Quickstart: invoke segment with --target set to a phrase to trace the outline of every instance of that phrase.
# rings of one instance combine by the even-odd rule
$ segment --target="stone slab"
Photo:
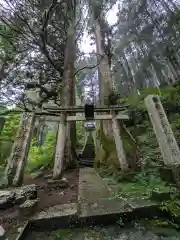
[[[110,197],[111,194],[101,178],[93,168],[81,168],[79,172],[79,178],[78,197],[78,203],[81,203],[81,205],[84,203],[88,202],[89,203],[93,203],[96,201],[100,200],[101,198],[105,198]]]
[[[59,205],[52,207],[49,208],[45,211],[40,212],[34,215],[30,220],[32,221],[44,219],[49,219],[54,217],[58,217],[69,216],[76,215],[77,213],[77,205],[76,203],[72,203],[70,204],[65,204]]]
[[[49,175],[44,175],[44,179],[52,179],[53,175],[51,174],[47,174]]]
[[[156,207],[159,206],[159,203],[156,202],[149,199],[128,199],[127,202],[133,210],[135,210],[149,207],[156,206]]]
[[[160,216],[162,215],[162,213],[160,209],[160,203],[153,201],[149,199],[128,199],[127,202],[133,210],[135,218],[149,217]]]
[[[64,178],[56,180],[50,179],[47,180],[47,184],[52,187],[63,188],[67,188],[68,186],[68,182],[66,178]]]
[[[38,230],[38,231],[41,230],[45,229],[48,230],[55,230],[61,228],[67,228],[76,223],[77,219],[77,205],[76,203],[73,203],[69,204],[65,204],[52,207],[49,208],[45,211],[43,211],[34,215],[29,221],[31,225],[31,229]]]
[[[82,206],[81,211],[82,209],[80,217],[94,216],[105,215],[117,214],[124,213],[132,212],[133,211],[131,207],[123,200],[122,199],[112,200],[106,199],[102,199],[98,201],[90,204],[88,203],[84,203]]]
[[[79,180],[79,184],[78,207],[78,212],[80,220],[84,224],[109,224],[117,221],[119,217],[123,215],[123,214],[127,214],[132,213],[132,209],[127,203],[127,202],[122,199],[111,199],[112,195],[107,186],[102,179],[93,168],[84,168],[80,169]]]

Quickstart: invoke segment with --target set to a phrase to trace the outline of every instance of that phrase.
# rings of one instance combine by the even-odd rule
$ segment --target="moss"
[[[108,139],[105,135],[102,129],[99,132],[100,141],[99,146],[100,144],[100,149],[97,150],[96,155],[96,166],[104,165],[109,167],[108,168],[111,170],[111,169],[115,171],[120,169],[119,161],[117,157],[116,148],[114,140]],[[130,168],[134,168],[135,165],[138,157],[137,144],[137,141],[135,140],[136,142],[134,142],[128,134],[126,130],[120,126],[121,137],[123,142],[123,146],[127,159]]]
[[[60,240],[69,239],[73,239],[73,236],[76,235],[76,231],[74,231],[71,229],[60,229],[62,230],[58,230],[55,234],[55,240]]]
[[[157,227],[168,228],[166,227],[170,228],[173,227],[178,228],[178,225],[173,223],[174,222],[172,222],[168,220],[156,219],[152,219],[154,220],[149,221],[151,225],[152,226]]]
[[[100,163],[107,166],[111,168],[111,167],[115,169],[120,166],[119,165],[119,164],[116,153],[116,149],[114,141],[107,138],[106,137],[102,129],[100,132],[100,141],[101,151],[102,153]]]

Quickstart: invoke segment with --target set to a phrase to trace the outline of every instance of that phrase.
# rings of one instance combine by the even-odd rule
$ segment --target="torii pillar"
[[[13,145],[10,157],[9,157],[7,166],[5,170],[5,174],[4,179],[5,183],[4,184],[8,186],[9,185],[21,185],[23,181],[24,172],[27,161],[28,153],[30,145],[31,138],[35,116],[34,113],[32,113],[24,112],[21,116],[21,118],[18,131]]]

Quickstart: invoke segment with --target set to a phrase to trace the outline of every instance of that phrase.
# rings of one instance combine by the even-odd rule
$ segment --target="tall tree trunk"
[[[105,21],[105,17],[104,16],[102,11],[101,13],[100,7],[98,10],[98,1],[94,2],[95,1],[90,1],[90,5],[92,12],[92,17],[94,29],[95,38],[96,42],[96,51],[98,58],[97,58],[99,65],[98,64],[98,69],[100,76],[99,83],[100,89],[99,87],[100,93],[100,104],[103,105],[110,105],[114,104],[110,102],[110,98],[109,98],[113,92],[113,84],[111,71],[109,61],[105,47],[105,34],[108,29],[105,29],[105,27],[108,27]],[[102,121],[101,128],[104,131],[101,131],[101,139],[102,147],[107,153],[107,160],[111,161],[113,159],[114,151],[108,152],[107,148],[106,143],[111,144],[115,141],[117,147],[118,143],[122,143],[121,141],[121,137],[119,135],[115,134],[116,125],[113,121],[105,120],[106,121]],[[126,160],[125,155],[121,155],[119,151],[123,149],[123,145],[121,144],[120,148],[118,148],[118,153],[115,158],[117,161],[120,157],[121,159],[120,164],[123,162],[121,169],[124,170],[128,167],[127,164],[123,164]],[[109,47],[111,46],[106,46]]]
[[[104,17],[99,15],[99,19],[96,19],[95,18],[93,13],[94,28],[94,32],[96,41],[96,51],[98,56],[97,59],[99,63],[98,68],[99,73],[100,77],[99,82],[100,100],[100,104],[102,105],[106,105],[110,104],[108,101],[108,97],[113,91],[112,77],[110,68],[108,60],[108,56],[106,55],[105,50],[103,46],[104,39],[103,38],[103,33],[102,35],[103,30],[100,24],[101,21],[104,21],[104,19],[99,20]],[[106,121],[103,121],[102,128],[103,126],[103,131],[107,137],[111,139],[113,138],[112,131],[112,125],[111,121]]]
[[[76,44],[75,39],[76,29],[75,18],[76,4],[76,0],[72,0],[70,4],[68,1],[68,8],[70,9],[69,16],[69,25],[67,33],[67,40],[65,50],[64,68],[63,83],[61,94],[61,105],[64,107],[73,106],[75,103],[75,87],[74,68],[74,64],[76,52]],[[63,134],[58,133],[57,144],[56,149],[54,169],[53,178],[56,179],[61,177],[64,169],[75,161],[75,151],[76,129],[76,123],[66,123],[65,116],[61,116],[62,121],[58,131],[62,131],[63,128]],[[62,148],[60,153],[58,150],[60,146],[64,146],[64,151]],[[64,136],[66,140],[64,145]],[[63,126],[66,125],[66,127]]]

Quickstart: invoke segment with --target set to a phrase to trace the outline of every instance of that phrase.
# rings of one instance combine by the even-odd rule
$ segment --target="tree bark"
[[[97,59],[99,63],[98,68],[98,69],[100,76],[99,82],[100,100],[100,104],[103,105],[107,105],[109,104],[108,100],[108,96],[113,92],[113,87],[111,71],[109,65],[108,58],[106,54],[102,44],[103,42],[104,41],[102,31],[103,33],[103,29],[101,29],[100,23],[99,19],[93,19],[95,27],[94,31],[96,40],[96,50],[98,57]],[[103,131],[108,139],[113,139],[112,130],[112,126],[111,121],[106,121],[103,121],[102,125]],[[102,16],[99,16],[99,18],[102,18]]]
[[[62,104],[64,107],[71,106],[75,105],[75,84],[74,71],[75,51],[75,46],[76,48],[75,41],[75,22],[72,22],[70,26],[69,27],[68,34],[68,38],[65,53],[64,73],[63,82],[63,86],[61,96],[62,101],[61,99]],[[66,165],[67,165],[71,164],[74,159],[75,146],[76,136],[76,123],[74,122],[70,122],[67,124],[66,141]]]
[[[71,5],[71,9],[69,5],[70,10],[69,15],[69,19],[67,35],[67,40],[65,50],[64,69],[63,80],[63,84],[62,89],[60,93],[61,101],[61,105],[64,107],[71,106],[75,105],[75,87],[74,68],[74,64],[76,53],[76,44],[75,37],[76,31],[75,16],[76,4],[76,0],[72,0]],[[66,124],[66,130],[62,126],[60,122],[58,133],[58,138],[56,148],[54,167],[53,178],[61,177],[64,169],[75,161],[75,151],[76,129],[76,124],[71,122],[71,123]],[[60,154],[58,148],[62,148]],[[61,133],[61,129],[63,129],[63,133]],[[62,152],[64,148],[64,154]],[[55,170],[57,166],[58,170]],[[68,7],[68,2],[67,5]]]

